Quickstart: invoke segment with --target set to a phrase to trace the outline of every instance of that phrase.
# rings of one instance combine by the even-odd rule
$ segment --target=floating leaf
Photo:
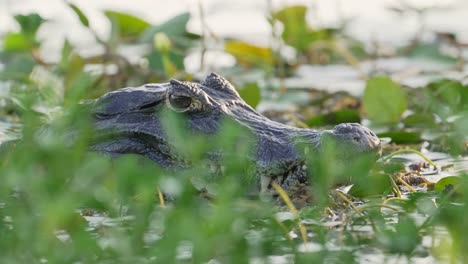
[[[363,98],[363,103],[369,119],[375,123],[384,124],[394,124],[398,123],[403,112],[406,110],[407,106],[405,94],[401,86],[387,77],[382,76],[368,79]]]
[[[259,86],[255,83],[251,83],[244,86],[240,89],[238,89],[238,92],[242,99],[248,104],[252,107],[255,108],[259,103],[261,99],[261,92]]]
[[[379,132],[378,137],[382,138],[387,137],[391,138],[393,143],[402,144],[418,143],[422,141],[421,134],[420,132],[397,131],[392,131],[390,132],[380,133]]]
[[[238,63],[247,66],[251,66],[255,65],[258,66],[273,65],[275,61],[272,51],[270,48],[253,45],[245,42],[234,40],[230,40],[225,43],[225,51],[233,55],[236,59]]]
[[[104,12],[106,16],[111,22],[112,26],[112,31],[116,33],[121,38],[125,40],[132,40],[136,38],[150,26],[150,24],[142,19],[132,15],[127,14],[114,11],[107,10]]]
[[[82,25],[86,26],[84,27],[89,27],[89,21],[87,17],[75,4],[69,3],[68,2],[69,7],[73,10],[78,17]]]

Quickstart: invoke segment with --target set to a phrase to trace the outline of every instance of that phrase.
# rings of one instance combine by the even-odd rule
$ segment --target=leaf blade
[[[368,79],[363,98],[363,105],[369,119],[373,122],[380,124],[394,124],[398,123],[402,114],[407,108],[406,96],[401,86],[386,76],[379,76]]]

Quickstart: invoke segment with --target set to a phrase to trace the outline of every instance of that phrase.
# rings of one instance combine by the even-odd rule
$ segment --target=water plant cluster
[[[102,50],[100,54],[85,57],[65,38],[58,62],[43,59],[37,32],[47,20],[35,13],[14,15],[19,30],[6,33],[0,39],[0,241],[0,262],[9,263],[337,263],[381,262],[399,260],[462,263],[468,261],[468,240],[464,232],[468,229],[468,180],[467,176],[468,85],[461,79],[440,78],[418,87],[408,87],[389,74],[377,70],[361,71],[360,62],[373,59],[378,55],[345,33],[344,28],[315,28],[306,23],[306,6],[289,6],[279,10],[272,10],[268,20],[272,27],[280,23],[282,31],[272,35],[274,46],[263,47],[240,40],[218,39],[205,30],[203,34],[187,32],[190,13],[180,14],[157,26],[133,15],[109,10],[104,12],[112,27],[109,37],[94,33],[92,22],[75,4],[68,4],[76,16],[76,22],[89,30]],[[274,119],[301,127],[326,128],[341,122],[364,122],[386,140],[382,158],[375,164],[364,161],[349,168],[335,163],[333,148],[308,161],[311,172],[311,186],[301,193],[287,193],[275,185],[277,197],[253,196],[247,186],[255,181],[248,177],[249,160],[237,155],[225,161],[223,176],[213,178],[202,160],[209,141],[212,146],[231,147],[244,132],[228,125],[215,138],[193,138],[189,147],[186,143],[187,133],[179,128],[177,120],[169,120],[168,128],[197,166],[181,171],[166,170],[136,155],[124,155],[116,159],[88,151],[94,133],[84,101],[118,88],[153,82],[165,82],[171,78],[196,80],[198,75],[186,72],[184,59],[194,52],[200,52],[203,66],[203,53],[211,49],[213,44],[236,59],[236,66],[217,69],[237,86],[240,94],[253,108],[263,101],[278,99],[296,105],[297,113],[278,110],[266,114]],[[304,65],[325,65],[338,63],[350,65],[359,73],[364,84],[362,97],[344,91],[333,93],[306,87],[291,90],[283,81]],[[395,51],[394,55],[410,58],[421,56],[444,62],[459,71],[461,58],[445,54],[438,49],[438,44],[420,41]],[[140,60],[131,60],[126,51],[130,47],[141,47]],[[284,46],[294,50],[293,58],[283,55]],[[233,152],[247,151],[250,146],[239,144]],[[426,175],[441,175],[440,180],[432,181]]]

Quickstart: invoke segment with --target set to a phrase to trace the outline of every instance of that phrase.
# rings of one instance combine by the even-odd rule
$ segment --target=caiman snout
[[[328,136],[337,141],[338,145],[342,145],[349,148],[357,153],[362,152],[372,152],[381,153],[381,140],[377,137],[375,133],[368,128],[357,123],[344,123],[335,126],[332,130],[327,130],[323,131],[323,135]]]

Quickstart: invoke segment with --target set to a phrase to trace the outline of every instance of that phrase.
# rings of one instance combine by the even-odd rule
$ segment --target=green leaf
[[[33,47],[30,40],[24,34],[20,33],[9,33],[4,37],[3,42],[3,47],[5,51],[10,52],[17,52],[28,51]]]
[[[282,23],[284,28],[282,35],[283,40],[288,44],[301,50],[304,50],[309,44],[306,36],[310,33],[307,23],[306,18],[307,7],[302,5],[295,6],[289,6],[273,14],[273,17]]]
[[[381,165],[381,167],[386,174],[394,174],[398,172],[403,171],[405,170],[405,166],[403,163],[399,162],[395,162],[387,161],[387,162]]]
[[[89,21],[87,17],[75,4],[69,3],[68,2],[69,7],[73,10],[78,17],[82,25],[86,26],[84,27],[89,27]]]
[[[70,87],[70,83],[75,80],[77,76],[81,76],[80,74],[82,73],[85,65],[84,59],[82,57],[75,53],[74,53],[66,59],[67,63],[67,65],[64,76],[64,85],[66,90]]]
[[[369,119],[373,122],[380,124],[394,124],[398,123],[402,114],[407,108],[406,96],[401,86],[393,81],[388,77],[381,76],[368,79],[363,98],[363,104]]]
[[[121,39],[125,40],[130,41],[135,39],[143,33],[150,25],[149,23],[135,16],[127,14],[114,11],[106,10],[104,13],[111,23],[112,27],[112,32],[116,32]]]
[[[147,57],[149,63],[149,67],[153,70],[159,73],[164,73],[165,69],[163,61],[163,57],[166,56],[174,67],[179,70],[184,70],[184,58],[185,58],[184,54],[181,54],[177,52],[171,51],[173,50],[170,51],[165,55],[161,53],[161,52],[157,50],[153,50]]]
[[[442,117],[446,118],[457,114],[462,111],[468,110],[468,86],[463,85],[460,81],[447,79],[443,79],[436,82],[431,83],[425,88],[426,92],[430,99],[428,102],[430,111],[437,114]]]
[[[397,131],[395,131],[391,132],[380,133],[379,132],[378,137],[382,138],[387,137],[391,138],[393,143],[401,144],[418,143],[422,141],[421,134],[420,132]]]
[[[313,42],[332,39],[334,31],[333,29],[312,29],[308,24],[306,19],[307,7],[302,5],[298,5],[294,6],[289,6],[273,14],[273,18],[281,22],[283,26],[282,38],[284,42],[305,53]]]
[[[259,86],[255,83],[251,83],[244,86],[240,89],[238,89],[238,92],[242,99],[248,104],[252,107],[255,108],[259,103],[261,99],[261,92]]]
[[[414,58],[427,59],[438,61],[444,63],[455,64],[457,61],[457,59],[451,56],[446,55],[441,53],[439,44],[437,43],[431,44],[433,43],[427,43],[429,44],[424,44],[417,46],[410,51],[408,55],[410,58]]]
[[[71,44],[68,40],[69,39],[65,39],[62,47],[61,54],[61,60],[59,64],[60,67],[64,72],[67,67],[68,61],[73,51],[73,48]]]
[[[24,53],[19,53],[21,54],[16,54],[9,59],[8,59],[4,69],[3,69],[2,73],[6,75],[13,75],[19,79],[24,79],[24,77],[27,77],[31,73],[34,66],[36,64],[33,58],[28,54]],[[21,80],[24,81],[26,80]]]
[[[235,57],[238,63],[248,67],[249,66],[265,66],[272,65],[276,62],[272,51],[270,48],[253,45],[245,42],[235,40],[231,40],[226,42],[224,47],[225,51],[229,53]]]
[[[431,113],[416,113],[409,115],[402,120],[403,124],[407,127],[424,128],[428,128],[435,127],[436,125],[435,118],[433,114]]]
[[[365,177],[358,178],[357,180],[353,181],[353,185],[348,192],[352,196],[361,198],[368,197],[374,195],[381,195],[387,192],[390,192],[392,186],[391,185],[387,174],[374,174],[369,176]]]
[[[455,188],[459,187],[462,182],[462,178],[461,178],[458,176],[450,176],[440,179],[434,186],[434,190],[440,192],[445,190],[448,188]]]
[[[352,122],[358,123],[361,121],[359,112],[355,110],[349,109],[341,109],[343,110],[338,110],[330,113],[319,115],[309,119],[305,122],[307,125],[311,127],[316,126],[321,126],[325,125],[332,124],[332,125],[341,123]]]
[[[186,30],[186,26],[190,18],[190,13],[184,13],[179,15],[178,15],[159,25],[150,27],[145,30],[140,39],[140,41],[145,42],[152,42],[153,38],[156,33],[165,33],[169,38],[177,36],[183,36],[188,35]]]
[[[15,15],[15,20],[20,24],[21,30],[24,33],[30,36],[34,36],[41,25],[45,20],[39,15],[36,13],[31,13],[33,14],[21,15]]]
[[[399,217],[399,222],[393,226],[395,228],[381,229],[377,234],[377,240],[381,247],[382,247],[389,252],[392,253],[410,256],[421,242],[421,238],[418,227],[415,223],[413,219],[407,216]]]
[[[30,77],[31,82],[33,83],[42,97],[41,104],[45,104],[51,106],[55,106],[60,104],[63,100],[64,89],[63,84],[63,79],[49,69],[45,67],[38,65],[34,67]],[[47,109],[45,113],[49,113],[49,109]]]

